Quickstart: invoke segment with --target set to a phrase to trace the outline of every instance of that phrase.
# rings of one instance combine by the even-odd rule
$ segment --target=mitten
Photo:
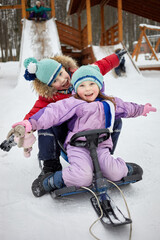
[[[23,120],[23,121],[16,123],[12,125],[12,128],[14,128],[18,125],[24,126],[25,128],[25,133],[28,132],[30,132],[32,130],[32,126],[30,122],[27,120]]]
[[[14,135],[11,135],[8,139],[3,141],[0,145],[0,149],[2,149],[4,151],[9,152],[12,147],[16,145],[17,145],[14,141]]]
[[[121,50],[117,53],[115,54],[118,56],[119,60],[120,61],[123,55],[127,53],[128,52],[124,49]]]
[[[143,116],[147,116],[147,113],[151,112],[155,112],[158,110],[156,108],[152,107],[153,106],[149,103],[147,103],[146,105],[145,103],[144,109],[142,115]]]

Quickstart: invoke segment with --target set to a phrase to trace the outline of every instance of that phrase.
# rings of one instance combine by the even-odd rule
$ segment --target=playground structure
[[[152,53],[151,60],[153,57],[153,55],[158,62],[158,58],[156,54],[156,51],[160,43],[160,37],[157,41],[156,46],[155,44],[155,49],[153,48],[146,34],[146,30],[148,29],[153,30],[160,31],[160,27],[152,26],[150,25],[140,24],[141,33],[137,44],[132,54],[132,56],[133,58],[136,54],[136,60],[135,58],[136,62],[138,60],[138,56],[139,54],[142,41],[143,37],[144,37]]]
[[[131,0],[124,0],[126,1],[118,0],[81,0],[82,1],[75,0],[71,0],[68,7],[68,15],[77,15],[78,29],[72,27],[56,20],[55,4],[54,0],[50,0],[51,14],[51,18],[54,18],[57,28],[62,51],[63,54],[68,55],[74,58],[81,64],[88,64],[93,63],[96,59],[93,52],[92,43],[92,30],[91,7],[96,5],[100,5],[101,29],[100,46],[105,46],[109,48],[111,46],[115,46],[120,43],[123,44],[123,29],[122,12],[123,10],[151,19],[155,21],[160,21],[160,14],[159,16],[160,8],[160,4],[159,0],[151,1],[153,0],[148,0],[147,3],[143,0],[139,0],[135,7],[135,1]],[[117,17],[118,15],[117,23],[113,26],[106,30],[105,29],[105,24],[104,8],[107,4],[116,8],[117,8]],[[21,0],[21,5],[4,6],[0,6],[0,9],[21,9],[22,13],[22,18],[28,18],[28,12],[26,12],[27,4],[27,0]],[[83,10],[86,10],[87,23],[82,30],[81,26],[81,14]],[[153,55],[155,55],[155,51],[153,51]]]

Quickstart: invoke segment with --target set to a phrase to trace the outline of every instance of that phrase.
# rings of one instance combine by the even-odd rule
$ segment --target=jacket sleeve
[[[51,11],[51,8],[45,8],[44,6],[43,10],[46,11]]]
[[[36,113],[41,109],[44,107],[46,107],[48,104],[48,102],[40,101],[42,100],[37,100],[32,108],[29,112],[29,114],[28,112],[24,118],[24,120],[29,120],[30,117]]]
[[[73,97],[70,97],[72,98],[62,100],[55,103],[52,103],[50,104],[46,107],[42,109],[30,118],[29,120],[32,125],[32,130],[47,129],[53,126],[56,126],[61,124],[71,118],[76,114],[76,110],[79,105],[84,104],[84,101],[78,100]]]
[[[50,101],[44,97],[39,97],[39,98],[35,103],[33,107],[26,115],[24,118],[24,120],[28,120],[30,117],[36,113],[41,109],[45,107],[52,102],[55,102],[63,99],[68,98],[72,95],[70,94],[56,93],[58,94],[53,95],[52,100]]]
[[[33,7],[31,8],[27,8],[26,11],[34,11],[36,9]]]
[[[113,98],[115,99],[116,107],[115,116],[116,120],[118,118],[134,118],[142,115],[144,109],[144,105],[140,105],[132,102],[124,102],[122,99],[118,98]]]
[[[95,62],[94,64],[98,66],[102,75],[104,75],[111,70],[119,65],[119,59],[117,55],[115,54],[111,54],[113,55],[110,55],[100,60]]]

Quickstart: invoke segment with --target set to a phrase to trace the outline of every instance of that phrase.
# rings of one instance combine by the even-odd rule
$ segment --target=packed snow
[[[31,184],[40,172],[37,158],[38,148],[37,141],[34,145],[31,157],[27,159],[23,155],[23,150],[17,147],[13,147],[9,153],[0,150],[0,190],[1,194],[0,201],[0,239],[7,240],[59,240],[63,239],[68,240],[94,239],[89,232],[89,226],[98,218],[90,202],[91,193],[86,193],[79,195],[71,196],[61,199],[57,199],[53,198],[48,194],[40,198],[35,198],[31,191]],[[160,179],[159,168],[160,170],[160,142],[159,138],[160,128],[160,109],[159,105],[160,101],[160,73],[157,71],[145,71],[139,74],[129,61],[125,77],[115,78],[113,71],[105,75],[105,91],[107,94],[119,97],[126,101],[132,101],[141,104],[150,103],[157,108],[157,113],[151,113],[146,117],[140,117],[133,119],[124,119],[121,135],[116,149],[115,156],[119,156],[128,162],[134,162],[140,165],[144,171],[143,180],[135,184],[121,187],[128,204],[133,222],[132,240],[137,240],[160,240],[160,220],[159,216],[160,210],[160,193],[159,189]],[[0,90],[1,98],[0,143],[4,140],[13,123],[22,120],[25,115],[32,107],[37,97],[29,82],[25,81],[23,77],[23,67],[19,68],[19,62],[8,62],[6,63],[0,63]],[[112,227],[104,228],[100,221],[93,226],[93,232],[98,239],[121,240],[129,239],[129,225],[113,228]],[[113,189],[108,192],[110,196],[127,217],[127,212],[122,197],[117,189]],[[22,59],[27,56],[30,50],[28,45],[23,50]],[[67,165],[62,158],[62,165],[66,168]]]

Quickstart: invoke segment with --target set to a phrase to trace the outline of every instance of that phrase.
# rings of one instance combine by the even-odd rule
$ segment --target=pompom
[[[37,69],[37,67],[36,63],[34,63],[30,62],[27,68],[28,72],[32,74],[35,74]]]
[[[30,81],[35,80],[36,76],[35,74],[30,74],[26,68],[25,72],[24,77],[27,81]]]
[[[28,58],[24,60],[24,66],[26,69],[31,62],[33,63],[36,63],[37,65],[38,62],[35,58],[31,57],[33,58]]]

